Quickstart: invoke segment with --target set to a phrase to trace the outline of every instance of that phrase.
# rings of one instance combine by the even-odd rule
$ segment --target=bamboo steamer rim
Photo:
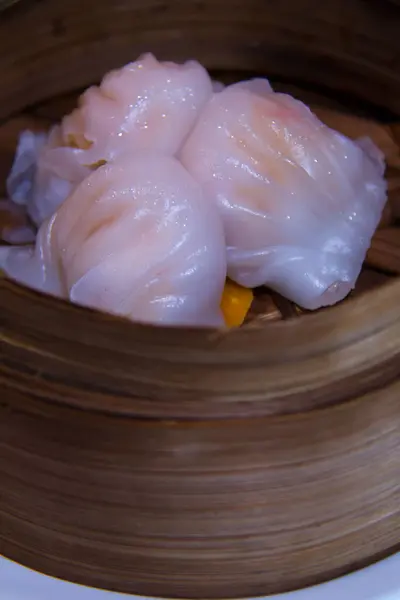
[[[109,412],[115,415],[148,418],[180,419],[247,418],[303,412],[359,397],[373,389],[387,385],[398,377],[400,361],[400,281],[396,280],[347,303],[306,318],[255,326],[231,331],[195,330],[141,325],[74,305],[22,287],[4,278],[0,283],[0,312],[10,325],[0,333],[4,357],[18,356],[26,364],[33,363],[43,374],[54,377],[54,364],[67,369],[68,377],[80,390],[79,395],[69,393],[54,396],[54,388],[49,391],[52,402],[93,412]],[[112,387],[103,389],[94,387],[93,394],[82,394],[82,390],[93,388],[93,378],[105,376],[104,368],[114,375],[111,381]],[[38,395],[44,400],[48,391],[39,388]],[[59,386],[65,380],[63,375],[54,382]],[[43,330],[36,325],[45,320],[46,324]],[[190,385],[180,386],[182,378]],[[29,305],[29,314],[22,312]],[[242,377],[245,387],[239,388]],[[134,369],[133,377],[129,372],[130,367]]]
[[[390,338],[396,340],[400,331],[400,277],[386,282],[379,288],[371,290],[345,303],[340,303],[323,311],[308,315],[306,319],[281,320],[268,323],[257,321],[241,328],[223,329],[148,325],[71,303],[61,298],[54,297],[21,285],[4,276],[0,281],[0,288],[6,295],[15,296],[16,302],[26,301],[34,311],[48,308],[61,314],[69,313],[69,325],[75,326],[70,332],[69,339],[78,342],[83,342],[80,327],[84,321],[89,325],[115,327],[115,335],[126,344],[137,341],[143,344],[139,354],[144,357],[147,349],[151,352],[157,344],[163,348],[177,345],[186,351],[211,352],[214,345],[222,361],[252,364],[257,357],[275,362],[284,359],[291,360],[316,354],[320,352],[339,350],[347,344],[360,342],[393,328],[393,334]],[[60,324],[53,318],[47,323],[46,334],[56,335]],[[132,344],[131,353],[128,345],[123,351],[135,356],[136,351]],[[10,310],[0,297],[0,306],[4,312]],[[173,361],[174,356],[160,355],[166,362]],[[12,341],[1,332],[1,339],[7,342]],[[36,347],[36,340],[32,339],[31,351]],[[257,347],[268,342],[274,347],[269,346]],[[288,347],[288,334],[293,347]]]
[[[0,283],[0,308],[3,325],[0,334],[5,356],[22,359],[50,377],[53,368],[64,365],[71,381],[93,387],[93,377],[100,379],[103,396],[80,401],[82,409],[107,410],[107,394],[124,395],[124,400],[111,406],[116,414],[137,414],[148,416],[199,417],[271,414],[289,410],[286,404],[296,396],[292,409],[297,412],[348,398],[367,390],[366,381],[378,387],[393,378],[400,363],[400,281],[396,280],[353,300],[304,319],[253,325],[232,331],[195,330],[141,325],[73,305],[21,287],[5,278]],[[108,66],[108,62],[101,68],[100,59],[106,55],[100,47],[90,52],[92,30],[84,37],[75,37],[74,27],[90,28],[76,20],[80,3],[74,0],[67,4],[46,0],[38,4],[21,2],[14,15],[12,7],[0,45],[3,49],[0,68],[4,70],[4,90],[0,97],[2,118],[29,102],[39,101],[49,94],[59,93],[69,86],[77,59],[75,44],[87,44],[88,60],[82,51],[83,70],[75,75],[80,84],[88,80],[88,67],[93,65],[95,77]],[[117,29],[125,27],[127,19],[110,7],[106,9],[115,16],[115,33],[110,42],[116,56],[127,53],[126,38],[118,39]],[[400,88],[400,77],[388,68],[378,75],[378,69],[372,62],[368,67],[372,76],[378,80]],[[368,63],[352,52],[345,57],[344,66],[357,65],[362,72]],[[98,35],[106,13],[101,11],[91,27]],[[398,100],[391,95],[383,99],[389,108],[399,108]],[[44,37],[37,36],[39,49],[28,50],[36,34],[35,24]],[[194,401],[178,408],[194,392],[202,401],[197,407]],[[26,36],[26,45],[21,45],[17,32],[22,22]],[[175,13],[169,18],[180,18],[179,3],[172,3]],[[242,387],[240,377],[252,383],[248,392]],[[352,380],[345,394],[336,387]],[[135,409],[132,404],[129,384],[135,391]],[[237,59],[238,51],[232,47],[231,62]],[[58,61],[65,66],[65,72],[56,71]],[[332,57],[341,58],[339,50],[332,48]],[[77,402],[66,394],[62,403]],[[269,397],[278,399],[274,407],[268,404]],[[161,33],[156,29],[152,34],[155,41]],[[286,380],[291,391],[282,391]],[[60,33],[60,19],[67,28]],[[336,83],[337,72],[332,75],[332,85]],[[137,394],[142,398],[141,409],[138,405]],[[156,382],[150,382],[150,369]],[[75,26],[68,29],[68,18]],[[128,372],[135,365],[135,376]],[[167,18],[154,12],[159,20]],[[157,8],[149,5],[149,14]],[[167,37],[159,43],[168,45]],[[374,90],[374,97],[383,96]],[[26,86],[26,76],[32,85]],[[307,394],[312,389],[317,396]],[[83,361],[88,368],[84,374]],[[333,386],[330,394],[325,388]]]
[[[4,555],[41,572],[86,585],[151,597],[210,598],[259,597],[314,585],[365,566],[399,550],[400,394],[400,279],[322,312],[283,322],[257,323],[236,331],[186,330],[143,326],[57,300],[0,278],[0,480],[1,550]],[[0,22],[0,118],[8,118],[29,106],[92,83],[106,71],[149,49],[159,56],[179,61],[193,56],[211,69],[283,75],[291,83],[316,81],[328,89],[359,97],[400,116],[399,32],[392,3],[373,0],[340,0],[324,3],[307,0],[281,0],[277,3],[218,0],[86,0],[23,0],[7,10]]]

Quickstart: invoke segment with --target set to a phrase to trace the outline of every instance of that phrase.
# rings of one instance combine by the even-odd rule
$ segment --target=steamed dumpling
[[[201,188],[175,158],[152,154],[142,153],[121,157],[113,163],[100,168],[83,181],[52,217],[40,227],[35,248],[0,248],[0,265],[10,277],[43,291],[69,299],[74,302],[124,316],[139,321],[168,324],[214,326],[223,324],[220,303],[226,276],[225,248],[222,225],[214,207],[204,200]]]
[[[103,161],[108,161],[128,151],[145,150],[156,150],[173,156],[179,149],[192,128],[201,110],[212,95],[212,82],[207,72],[198,62],[190,61],[180,65],[170,62],[160,62],[151,54],[145,54],[136,61],[127,65],[121,69],[107,74],[99,87],[91,87],[81,97],[79,107],[70,115],[65,117],[61,125],[61,133],[65,144],[75,146],[82,150],[79,159],[82,164],[91,165]]]
[[[9,198],[16,204],[24,206],[27,213],[34,223],[38,226],[47,218],[51,216],[81,181],[93,171],[88,167],[81,165],[77,159],[77,150],[62,146],[59,127],[54,127],[48,136],[27,131],[23,132],[20,137],[13,166],[7,181],[7,190]]]
[[[183,164],[201,184],[209,201],[217,205],[223,220],[227,246],[228,276],[239,284],[249,287],[268,285],[304,308],[313,309],[334,303],[344,298],[354,286],[374,232],[379,222],[386,199],[383,157],[371,141],[356,143],[323,125],[305,105],[289,96],[272,92],[267,82],[257,81],[230,86],[215,94],[204,110],[180,155]]]
[[[148,150],[156,151],[170,156],[175,155],[190,132],[201,110],[212,95],[213,85],[208,73],[198,62],[190,61],[181,65],[170,62],[159,62],[152,54],[146,54],[136,61],[106,75],[100,86],[91,87],[81,96],[78,108],[51,130],[47,140],[28,132],[21,138],[13,171],[9,179],[9,190],[10,196],[25,204],[32,219],[39,225],[54,212],[61,203],[92,170],[126,153]],[[26,157],[31,158],[28,169]]]

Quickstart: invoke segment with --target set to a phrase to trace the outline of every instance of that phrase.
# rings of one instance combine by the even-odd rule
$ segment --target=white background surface
[[[269,596],[267,600],[400,600],[400,553],[373,566],[348,576],[317,587],[277,596]],[[79,586],[50,578],[27,569],[0,557],[0,600],[133,600],[140,597],[123,595]]]

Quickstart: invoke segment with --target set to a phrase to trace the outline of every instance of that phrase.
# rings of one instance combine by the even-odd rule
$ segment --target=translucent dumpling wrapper
[[[56,126],[47,134],[40,134],[29,131],[23,132],[20,137],[12,169],[7,180],[7,189],[8,197],[16,204],[24,207],[27,213],[34,223],[39,226],[46,218],[50,217],[83,179],[91,173],[92,169],[81,165],[77,159],[78,149],[68,148],[61,145],[60,127]]]
[[[170,62],[160,62],[151,54],[145,54],[136,61],[106,75],[100,85],[89,88],[80,98],[78,108],[64,118],[61,123],[53,128],[47,138],[27,132],[21,137],[13,170],[9,179],[9,192],[11,197],[20,203],[24,203],[32,219],[39,225],[54,212],[61,203],[92,170],[128,152],[151,150],[171,156],[177,153],[193,127],[202,109],[213,93],[213,84],[206,70],[197,61],[189,61],[181,65]]]
[[[218,93],[221,91],[225,88],[225,85],[221,82],[217,80],[213,80],[212,83],[212,88],[214,93]]]
[[[227,246],[228,276],[247,288],[267,285],[306,309],[314,309],[340,301],[354,288],[373,234],[379,222],[386,200],[383,155],[370,140],[352,141],[322,124],[305,105],[289,96],[273,92],[268,83],[258,80],[227,87],[214,96],[207,105],[180,155],[183,164],[201,184],[209,201],[217,205],[223,220]]]
[[[203,326],[224,325],[220,304],[226,276],[226,256],[222,224],[215,207],[204,199],[200,185],[192,178],[175,158],[144,153],[121,157],[111,164],[101,167],[82,182],[50,219],[46,220],[39,229],[35,247],[0,247],[0,267],[11,277],[22,283],[48,293],[66,298],[77,303],[144,322],[164,324]]]
[[[146,150],[156,150],[172,156],[178,151],[194,125],[201,110],[212,95],[213,87],[212,82],[206,70],[197,61],[189,61],[181,65],[170,62],[160,62],[151,54],[145,54],[136,61],[106,75],[99,87],[91,87],[81,96],[79,106],[74,112],[64,118],[61,125],[62,136],[65,144],[75,146],[81,150],[80,163],[88,165],[95,164],[99,161],[108,161],[127,151]]]

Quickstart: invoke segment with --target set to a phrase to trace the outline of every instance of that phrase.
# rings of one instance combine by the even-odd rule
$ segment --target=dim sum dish
[[[400,81],[398,70],[400,13],[394,3],[358,0],[310,1],[140,0],[19,1],[0,11],[0,240],[0,550],[4,559],[69,582],[138,596],[214,600],[275,595],[325,583],[400,552]]]
[[[225,277],[248,289],[266,285],[308,310],[340,302],[354,288],[373,235],[379,223],[387,198],[383,155],[370,138],[353,141],[324,125],[304,104],[286,94],[275,93],[267,80],[260,78],[216,88],[204,68],[194,61],[183,64],[161,63],[149,54],[105,76],[100,86],[90,88],[81,96],[79,106],[46,136],[23,132],[7,187],[14,203],[23,204],[39,228],[35,249],[3,249],[0,264],[8,275],[23,283],[85,305],[146,322],[185,325],[224,325],[221,308]]]

